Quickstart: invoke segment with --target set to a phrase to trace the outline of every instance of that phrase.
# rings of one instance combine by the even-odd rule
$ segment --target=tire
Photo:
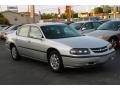
[[[62,72],[64,68],[61,55],[56,51],[54,50],[55,51],[51,51],[49,54],[48,59],[49,65],[52,71],[57,72]]]
[[[11,49],[11,55],[13,60],[18,61],[20,58],[20,56],[17,50],[16,46],[12,45],[10,51]]]
[[[115,38],[111,38],[109,41],[116,50],[118,46],[119,41],[118,43],[118,40]]]

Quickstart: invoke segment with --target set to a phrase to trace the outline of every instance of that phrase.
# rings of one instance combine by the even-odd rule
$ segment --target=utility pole
[[[58,21],[60,21],[61,15],[61,11],[59,7],[58,9],[58,14],[57,15]]]
[[[32,23],[35,23],[35,6],[33,5],[29,5],[28,7],[28,11],[30,14],[31,19],[32,17]]]
[[[114,5],[113,9],[114,19],[116,19],[116,5]]]
[[[70,22],[71,20],[72,13],[71,6],[66,6],[66,8],[65,12],[67,17],[67,21]]]

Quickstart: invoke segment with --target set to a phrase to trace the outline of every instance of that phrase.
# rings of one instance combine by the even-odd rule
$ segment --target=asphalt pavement
[[[116,52],[116,55],[115,60],[112,60],[108,62],[103,66],[99,67],[85,68],[69,68],[65,69],[63,73],[56,73],[51,71],[46,63],[41,62],[33,60],[26,58],[21,58],[21,60],[19,61],[15,61],[11,59],[10,53],[5,46],[5,45],[4,41],[0,41],[0,84],[3,85],[109,85],[119,85],[120,83],[120,52],[119,48]]]

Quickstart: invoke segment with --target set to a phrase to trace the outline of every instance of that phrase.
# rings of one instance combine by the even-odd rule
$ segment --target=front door
[[[45,44],[45,39],[44,39],[42,34],[39,28],[40,27],[35,26],[31,26],[30,32],[29,35],[29,43],[28,48],[32,51],[30,51],[29,55],[33,57],[32,58],[38,59],[42,61],[48,60],[47,59],[46,55],[47,56],[46,54],[48,53],[46,53]]]

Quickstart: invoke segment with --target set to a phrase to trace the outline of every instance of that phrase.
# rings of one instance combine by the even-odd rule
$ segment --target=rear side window
[[[18,35],[20,36],[27,37],[29,32],[29,28],[30,30],[29,26],[22,26],[19,30]]]

